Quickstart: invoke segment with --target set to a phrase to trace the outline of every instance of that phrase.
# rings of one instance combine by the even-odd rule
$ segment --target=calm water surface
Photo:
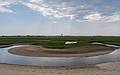
[[[103,63],[111,62],[120,61],[120,49],[117,49],[111,53],[103,55],[88,57],[33,57],[23,56],[15,55],[8,53],[8,49],[14,47],[17,47],[15,46],[11,46],[13,47],[6,48],[0,48],[0,63],[13,64],[25,65],[40,66],[76,66],[89,65],[93,65]]]

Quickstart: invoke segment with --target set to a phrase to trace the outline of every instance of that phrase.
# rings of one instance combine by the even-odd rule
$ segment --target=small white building
[[[69,41],[65,42],[65,44],[76,44],[78,42],[72,41]]]

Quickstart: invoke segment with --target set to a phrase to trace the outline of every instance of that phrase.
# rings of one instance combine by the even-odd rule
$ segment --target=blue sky
[[[93,36],[97,35],[116,36],[120,35],[120,0],[0,0],[0,35],[58,35],[62,34],[67,35],[78,35],[82,36],[88,35]]]

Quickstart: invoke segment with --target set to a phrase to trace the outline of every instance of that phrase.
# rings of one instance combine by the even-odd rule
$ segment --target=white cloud
[[[0,6],[0,12],[5,13],[3,12],[7,12],[12,13],[13,11],[7,8],[3,7]]]
[[[39,3],[39,2],[43,2],[43,0],[30,0],[30,2]]]
[[[120,14],[114,14],[115,12],[114,13],[113,12],[111,16],[105,15],[103,15],[104,13],[94,10],[93,9],[95,8],[92,9],[88,6],[84,4],[83,5],[79,5],[73,6],[68,2],[64,1],[59,3],[59,4],[55,2],[51,1],[49,1],[47,0],[47,2],[45,2],[46,0],[31,0],[27,3],[23,2],[25,3],[22,3],[33,10],[40,12],[43,16],[47,16],[51,18],[55,18],[59,19],[64,18],[70,18],[68,19],[73,20],[81,22],[87,21],[92,22],[96,21],[103,22],[111,22],[120,21]]]
[[[120,13],[113,13],[112,15],[108,16],[103,15],[100,13],[94,13],[87,15],[82,18],[85,19],[87,21],[92,22],[96,21],[105,22],[113,22],[120,21]]]
[[[66,7],[66,6],[62,4],[63,5],[55,5],[57,4],[52,5],[44,3],[42,0],[36,1],[37,0],[32,0],[28,3],[22,3],[33,10],[40,12],[43,16],[47,16],[57,18],[68,18],[73,19],[74,16],[75,15],[70,12],[71,10],[70,11],[71,8],[70,7]]]
[[[88,21],[99,21],[103,18],[100,13],[94,13],[83,17],[83,19],[87,20]]]
[[[8,13],[13,13],[14,11],[8,7],[12,4],[15,4],[19,2],[23,1],[25,0],[0,0],[0,12],[5,13],[5,12]]]
[[[8,8],[8,7],[13,1],[0,0],[0,12],[3,12],[1,13],[7,12],[12,13],[14,11]]]
[[[111,10],[113,11],[113,9],[115,7],[111,7],[112,9],[108,8],[110,9],[105,10],[101,8],[104,8],[100,6],[97,6],[101,9],[95,9],[95,6],[92,6],[92,3],[91,5],[87,5],[87,3],[85,4],[86,3],[81,4],[76,1],[70,0],[69,1],[65,0],[53,0],[55,1],[51,0],[0,0],[0,12],[8,12],[10,13],[14,11],[8,8],[10,7],[7,6],[11,6],[9,5],[17,3],[19,2],[33,10],[36,11],[44,16],[46,16],[50,18],[54,18],[58,19],[65,18],[70,18],[68,19],[80,22],[88,21],[91,22],[97,21],[102,22],[111,22],[120,21],[120,13],[115,13],[118,12],[120,12],[120,10],[118,11],[119,10],[115,10],[116,9],[118,9],[118,7],[114,9],[114,10],[115,11],[113,12],[111,12]],[[106,13],[109,12],[109,15],[104,14]],[[103,6],[105,7],[109,7],[111,6]],[[102,11],[104,10],[104,12]]]
[[[113,15],[109,16],[104,16],[104,20],[108,22],[113,22],[120,21],[120,13],[116,12],[118,13],[113,13]]]

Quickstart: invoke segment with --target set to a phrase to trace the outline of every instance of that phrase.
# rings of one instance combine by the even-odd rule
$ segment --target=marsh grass
[[[0,39],[0,47],[4,46],[2,47],[7,46],[13,44],[21,44],[34,45],[38,45],[48,48],[58,49],[57,48],[59,49],[72,48],[76,47],[89,45],[93,42],[97,42],[109,44],[120,45],[120,37],[118,36],[1,36]],[[66,41],[74,41],[78,42],[76,44],[66,45],[65,44]]]

